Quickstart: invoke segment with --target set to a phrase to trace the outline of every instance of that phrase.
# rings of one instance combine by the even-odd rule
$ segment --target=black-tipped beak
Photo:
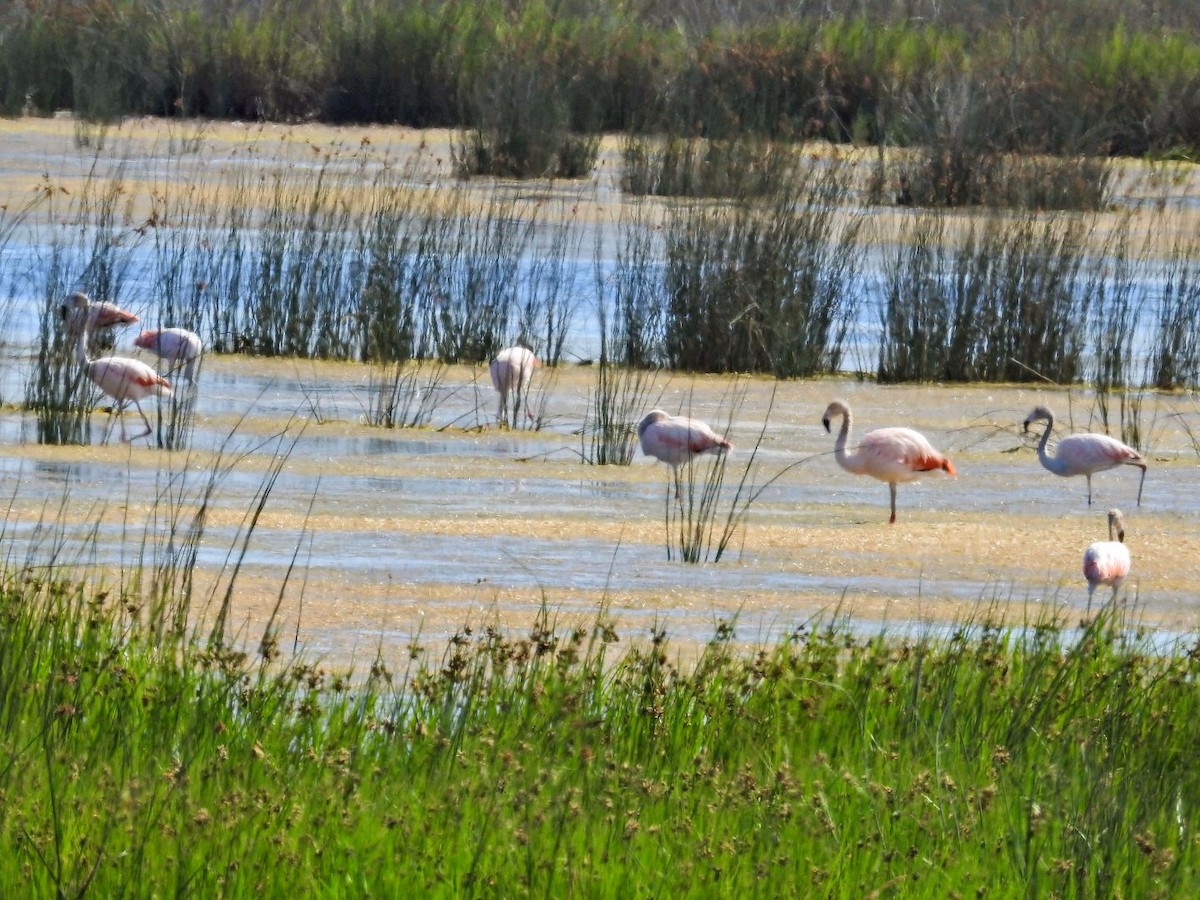
[[[1124,543],[1125,539],[1125,533],[1123,528],[1118,528],[1117,531],[1118,542]]]
[[[1030,421],[1026,419],[1023,423],[1023,433],[1028,433],[1029,429]]]
[[[831,433],[830,418],[826,417],[822,419],[822,423],[827,433]]]

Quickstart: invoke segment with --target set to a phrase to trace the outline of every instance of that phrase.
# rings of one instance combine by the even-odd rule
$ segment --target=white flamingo
[[[134,437],[139,438],[149,434],[154,430],[140,406],[140,400],[152,396],[172,396],[170,382],[142,361],[123,357],[109,357],[93,360],[87,356],[87,341],[91,328],[91,320],[88,314],[89,299],[81,293],[75,293],[70,300],[74,313],[79,315],[84,324],[77,337],[76,348],[77,362],[89,379],[114,401],[115,413],[120,424],[122,441],[130,441],[126,434],[123,418],[124,407],[132,401],[145,423],[146,431]]]
[[[162,328],[142,331],[133,342],[136,347],[148,350],[156,355],[169,366],[167,376],[172,375],[182,367],[185,379],[191,384],[195,384],[195,366],[202,356],[203,348],[200,337],[192,331],[180,328]]]
[[[1038,458],[1044,468],[1057,475],[1065,477],[1084,475],[1087,481],[1088,505],[1092,503],[1091,477],[1094,473],[1111,469],[1121,465],[1132,465],[1142,469],[1137,501],[1140,505],[1147,465],[1145,458],[1137,451],[1118,440],[1106,435],[1090,433],[1077,434],[1064,437],[1058,442],[1056,454],[1051,457],[1047,451],[1047,445],[1055,420],[1054,414],[1046,406],[1038,406],[1029,413],[1024,422],[1024,431],[1028,431],[1032,422],[1043,420],[1047,423],[1038,445]]]
[[[1083,559],[1083,572],[1088,584],[1088,610],[1090,610],[1093,595],[1097,587],[1101,585],[1111,586],[1114,598],[1128,575],[1131,567],[1131,558],[1129,550],[1124,541],[1125,533],[1122,513],[1118,508],[1111,508],[1108,513],[1109,540],[1093,542],[1086,550]]]
[[[829,404],[822,418],[822,422],[827,432],[831,432],[831,418],[842,415],[842,424],[835,445],[835,458],[842,468],[854,474],[867,475],[888,483],[890,492],[890,525],[896,521],[896,496],[898,483],[917,480],[923,473],[940,470],[954,476],[956,472],[950,460],[936,450],[924,436],[914,430],[903,427],[892,427],[873,430],[864,435],[853,447],[848,449],[852,420],[850,408],[844,401],[836,400]]]
[[[513,416],[517,416],[525,400],[534,369],[542,366],[541,362],[532,351],[519,346],[502,349],[491,362],[489,368],[492,383],[499,396],[498,422],[506,422],[510,398],[511,396]],[[526,416],[532,420],[534,415],[526,408]]]

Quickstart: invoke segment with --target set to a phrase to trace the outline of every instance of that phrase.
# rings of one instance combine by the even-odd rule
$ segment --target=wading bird
[[[203,352],[201,339],[193,332],[180,328],[144,330],[133,342],[136,347],[148,350],[155,354],[169,366],[166,376],[172,375],[181,368],[184,370],[184,378],[191,384],[195,383],[195,367]]]
[[[528,349],[518,346],[502,349],[491,362],[489,367],[492,383],[499,396],[498,422],[507,422],[510,397],[512,401],[513,425],[525,400],[534,369],[541,366],[540,360]],[[527,417],[532,420],[534,415],[526,407],[525,412]]]
[[[1083,572],[1088,584],[1088,608],[1089,612],[1094,592],[1099,585],[1111,586],[1114,597],[1128,575],[1131,565],[1131,558],[1128,548],[1124,543],[1124,534],[1123,515],[1119,509],[1113,507],[1108,513],[1109,540],[1093,542],[1086,550],[1083,559]]]
[[[1047,454],[1047,445],[1055,420],[1054,415],[1046,406],[1037,406],[1024,420],[1024,431],[1029,432],[1031,423],[1041,420],[1046,422],[1045,430],[1040,439],[1037,452],[1041,464],[1052,473],[1065,477],[1084,475],[1087,481],[1088,505],[1092,503],[1091,477],[1094,473],[1125,465],[1137,466],[1142,470],[1137,500],[1139,507],[1148,463],[1140,453],[1120,441],[1106,435],[1088,433],[1072,435],[1062,438],[1058,443],[1055,456]]]
[[[656,409],[647,414],[640,422],[637,428],[641,448],[644,454],[655,458],[669,465],[674,469],[697,455],[705,453],[717,453],[734,450],[731,442],[715,433],[708,425],[700,421],[681,416],[673,416],[662,410]]]
[[[60,313],[68,329],[68,334],[76,335],[86,326],[93,334],[116,326],[137,323],[140,318],[108,301],[93,301],[83,292],[75,292],[60,306]]]
[[[831,432],[831,418],[842,415],[842,424],[835,445],[835,458],[842,468],[854,474],[867,475],[888,483],[890,492],[890,524],[896,521],[896,495],[898,483],[917,480],[923,473],[940,470],[952,475],[957,474],[950,460],[935,449],[923,435],[909,428],[899,427],[883,428],[869,431],[852,449],[848,448],[852,420],[850,408],[844,401],[836,400],[829,404],[822,418],[822,422],[827,432]]]
[[[120,424],[122,441],[130,441],[126,434],[123,418],[124,407],[130,402],[134,403],[146,426],[146,431],[134,437],[141,438],[154,431],[140,406],[140,400],[150,396],[172,396],[171,384],[143,361],[122,357],[109,357],[93,360],[88,358],[86,345],[92,322],[88,314],[88,297],[76,292],[69,301],[73,306],[72,314],[78,314],[84,324],[77,337],[76,350],[77,362],[90,380],[115,401],[114,410]]]

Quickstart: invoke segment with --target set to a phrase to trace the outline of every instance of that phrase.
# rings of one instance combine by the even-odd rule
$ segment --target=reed
[[[638,440],[634,425],[648,410],[654,408],[660,395],[658,366],[653,362],[659,357],[657,324],[662,318],[652,271],[653,232],[641,218],[644,210],[638,207],[618,222],[618,243],[615,262],[607,260],[605,243],[597,236],[594,260],[597,302],[596,310],[599,339],[595,387],[589,399],[588,411],[581,433],[581,459],[592,465],[628,465],[632,460]]]
[[[1144,386],[1139,380],[1135,341],[1140,332],[1144,297],[1138,287],[1131,263],[1126,231],[1122,229],[1103,255],[1106,261],[1102,272],[1093,273],[1086,288],[1092,304],[1094,336],[1094,360],[1090,379],[1098,418],[1104,431],[1117,430],[1122,441],[1137,449],[1146,449],[1141,417]],[[1111,408],[1115,401],[1117,410]]]
[[[1104,260],[1084,257],[1085,239],[1092,225],[1076,219],[1043,219],[1030,214],[1014,218],[994,211],[973,222],[961,243],[945,242],[945,221],[939,214],[923,215],[913,221],[914,242],[896,249],[886,264],[878,373],[880,380],[1021,381],[1047,378],[1056,383],[1070,384],[1083,376],[1090,302],[1087,286],[1100,278]]]
[[[1151,350],[1151,381],[1156,388],[1163,390],[1195,388],[1200,386],[1200,262],[1200,244],[1193,238],[1180,238],[1172,248],[1165,265],[1166,270],[1157,306],[1157,324]]]
[[[854,283],[862,265],[864,250],[860,238],[862,211],[840,209],[849,191],[849,173],[835,162],[823,167],[815,163],[798,168],[786,187],[761,205],[745,198],[729,206],[698,203],[681,204],[670,209],[665,227],[666,361],[671,368],[704,372],[767,372],[779,377],[802,377],[838,369],[849,324],[856,314]]]

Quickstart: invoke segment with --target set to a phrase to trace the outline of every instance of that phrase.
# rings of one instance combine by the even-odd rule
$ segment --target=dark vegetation
[[[1200,144],[1200,11],[1190,0],[1130,4],[1117,0],[918,2],[855,0],[792,4],[762,0],[733,5],[657,0],[630,5],[598,0],[511,4],[460,0],[287,0],[27,0],[6,5],[0,23],[0,113],[70,111],[99,120],[131,114],[270,120],[385,123],[476,129],[460,150],[461,165],[515,175],[585,170],[591,143],[578,137],[611,131],[725,139],[749,135],[783,141],[817,139],[938,148],[937,175],[952,185],[980,151],[994,168],[1003,152],[1104,155],[1193,155]],[[946,189],[915,179],[909,185],[915,197]]]

